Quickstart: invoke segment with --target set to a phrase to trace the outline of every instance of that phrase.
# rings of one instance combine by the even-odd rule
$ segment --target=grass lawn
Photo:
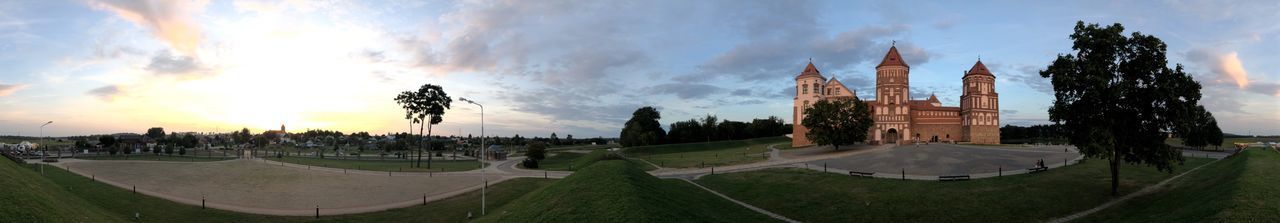
[[[573,150],[589,150],[604,149],[618,147],[622,147],[617,145],[611,145],[605,144],[607,145],[568,145],[556,146],[548,148],[548,151]]]
[[[470,211],[479,216],[480,203],[480,191],[475,191],[442,200],[431,202],[423,206],[416,206],[379,212],[347,215],[314,217],[296,217],[257,215],[210,209],[202,209],[197,206],[186,205],[144,195],[135,195],[130,191],[91,180],[67,171],[49,167],[47,179],[38,177],[31,180],[52,181],[54,185],[38,189],[26,190],[36,192],[55,192],[69,194],[80,202],[58,203],[58,207],[45,209],[58,211],[45,212],[40,215],[47,217],[63,217],[65,212],[67,216],[74,216],[89,210],[105,210],[106,215],[99,216],[84,214],[95,222],[120,222],[131,219],[135,212],[140,213],[143,221],[158,222],[385,222],[389,221],[410,222],[458,222],[465,221],[467,212]],[[491,186],[487,193],[489,209],[500,207],[529,192],[555,182],[555,180],[528,178],[511,180]],[[57,210],[62,208],[75,210],[73,211]],[[27,221],[5,221],[9,222],[29,222]]]
[[[1209,150],[1218,150],[1229,151],[1235,149],[1234,144],[1237,143],[1244,143],[1267,142],[1280,142],[1280,138],[1276,138],[1258,137],[1254,138],[1224,138],[1223,142],[1219,147],[1209,146],[1204,149]],[[1182,146],[1182,138],[1170,138],[1166,140],[1166,144],[1177,146]]]
[[[783,144],[778,144],[774,147],[780,150],[785,150],[794,149],[794,148],[791,143],[781,143]]]
[[[1080,222],[1265,222],[1280,222],[1280,153],[1267,149],[1255,149],[1247,150],[1238,156],[1212,164],[1172,182],[1163,189],[1155,193],[1136,198],[1078,220]]]
[[[234,156],[229,157],[211,156],[213,157],[199,156],[180,156],[176,155],[172,156],[166,155],[156,155],[152,154],[140,155],[127,155],[118,154],[113,156],[109,155],[99,156],[82,156],[76,157],[77,159],[92,160],[137,160],[160,161],[184,161],[193,162],[214,161],[218,161],[236,159]]]
[[[647,174],[638,168],[636,163],[620,160],[604,160],[591,165],[551,185],[534,191],[512,202],[506,206],[492,210],[491,215],[481,218],[480,222],[751,222],[768,222],[776,220],[750,210],[680,180],[662,180]]]
[[[768,152],[767,145],[784,143],[790,140],[785,137],[768,137],[742,140],[658,145],[626,148],[626,152],[629,157],[643,159],[659,166],[671,168],[700,168],[704,166],[723,166],[757,162],[766,160]]]
[[[291,157],[277,158],[273,156],[263,157],[272,161],[282,161],[288,163],[335,168],[381,171],[412,172],[428,172],[435,171],[440,172],[473,170],[480,168],[480,162],[473,160],[443,160],[438,157],[431,161],[431,169],[427,169],[427,160],[425,156],[422,161],[422,167],[413,168],[409,165],[414,161],[402,160],[352,160],[324,159],[308,157]]]
[[[39,171],[33,171],[31,165],[18,164],[6,159],[0,159],[0,189],[0,206],[0,222],[122,222],[126,220],[123,216],[93,204],[65,190],[61,189],[57,183],[40,175]],[[46,166],[46,174],[52,174],[65,173],[56,168]]]
[[[576,169],[580,169],[596,162],[608,152],[607,150],[594,150],[589,153],[560,152],[556,155],[540,161],[538,169],[542,170],[561,171],[572,171]]]
[[[810,222],[1039,222],[1086,210],[1110,200],[1110,178],[1107,162],[1100,160],[1090,160],[1085,163],[1046,171],[1041,173],[955,182],[913,181],[853,177],[801,169],[776,169],[705,176],[697,182],[736,199],[799,221]],[[1130,193],[1192,168],[1208,163],[1211,159],[1187,158],[1185,165],[1177,166],[1173,174],[1158,172],[1152,167],[1137,165],[1121,165],[1121,194]]]

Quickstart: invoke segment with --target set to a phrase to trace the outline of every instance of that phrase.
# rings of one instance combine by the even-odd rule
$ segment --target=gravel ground
[[[77,161],[64,163],[75,172],[122,184],[136,185],[138,189],[196,201],[206,196],[209,202],[249,208],[271,210],[309,210],[318,206],[322,208],[357,208],[409,202],[422,199],[424,195],[434,197],[482,185],[480,177],[465,175],[415,175],[387,176],[386,172],[350,172],[309,170],[302,167],[274,165],[258,161],[240,159],[231,161],[203,162],[109,161]],[[491,175],[491,184],[495,179]]]

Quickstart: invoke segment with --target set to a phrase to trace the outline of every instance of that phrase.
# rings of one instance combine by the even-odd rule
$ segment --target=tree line
[[[762,119],[754,119],[750,122],[745,122],[726,120],[721,120],[716,116],[710,114],[700,119],[692,119],[684,121],[678,121],[670,124],[668,130],[662,128],[659,122],[661,116],[659,111],[652,107],[647,106],[638,109],[633,113],[633,117],[625,123],[620,135],[620,143],[624,146],[638,146],[679,143],[704,142],[727,140],[735,140],[764,137],[780,136],[790,133],[792,128],[792,124],[785,124],[782,119],[772,116]]]

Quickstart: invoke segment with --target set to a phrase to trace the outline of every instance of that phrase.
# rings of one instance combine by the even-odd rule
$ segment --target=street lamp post
[[[482,216],[485,215],[486,209],[486,197],[487,181],[486,168],[487,155],[487,151],[485,151],[485,144],[484,121],[484,110],[483,105],[468,99],[464,98],[458,98],[462,101],[479,106],[481,113],[481,145],[480,149],[481,155],[482,173],[482,177],[484,184],[482,187]]]
[[[48,125],[53,123],[52,121],[48,121],[40,126],[40,145],[39,145],[43,151],[41,155],[42,155],[42,162],[47,159],[47,155],[48,153],[43,134],[43,128]],[[44,173],[43,168],[43,164],[41,167],[41,174],[43,174]]]

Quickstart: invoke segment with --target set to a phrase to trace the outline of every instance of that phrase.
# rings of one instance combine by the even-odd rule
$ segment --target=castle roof
[[[879,68],[885,66],[898,66],[909,67],[902,58],[895,46],[891,46],[891,47],[884,57],[883,61],[875,68]]]
[[[979,60],[974,64],[972,68],[968,70],[965,74],[965,76],[976,75],[983,75],[990,76],[994,77],[994,76],[984,64]]]
[[[826,78],[822,76],[820,72],[811,61],[810,61],[804,70],[796,77],[797,79],[803,77],[810,76],[814,76],[825,79]]]

